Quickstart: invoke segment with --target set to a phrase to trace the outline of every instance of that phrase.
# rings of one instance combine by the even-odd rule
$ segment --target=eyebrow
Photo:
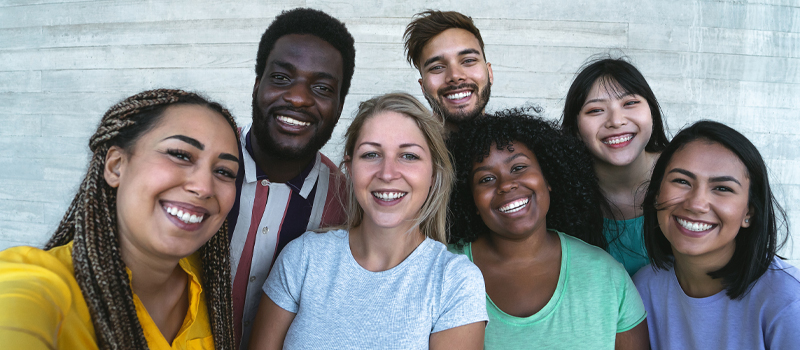
[[[162,141],[169,139],[177,139],[189,144],[190,145],[200,150],[204,150],[204,146],[202,143],[195,139],[184,135],[175,135],[164,138]]]
[[[742,186],[740,182],[735,178],[731,176],[717,176],[709,178],[709,183],[722,182],[733,182],[741,186]],[[679,173],[691,178],[692,179],[696,180],[697,178],[695,174],[687,170],[680,168],[674,168],[667,173]]]
[[[383,146],[379,143],[375,142],[365,141],[355,147],[355,149],[357,149],[365,145],[368,145],[376,147],[380,147]],[[415,143],[405,143],[399,145],[399,148],[417,147],[425,149],[420,145]]]
[[[509,163],[517,158],[521,157],[530,158],[525,155],[526,154],[519,153],[515,153],[505,159],[504,164],[505,164]],[[472,170],[474,171],[471,172],[475,173],[481,171],[488,170],[492,167],[488,165],[485,165]]]
[[[464,56],[462,55],[472,54],[481,55],[480,51],[476,49],[472,48],[468,48],[458,52],[458,56]],[[436,61],[443,60],[445,56],[441,55],[439,55],[430,58],[424,62],[422,66],[426,67],[430,64]]]
[[[297,67],[293,64],[289,62],[281,60],[272,60],[271,63],[288,71],[294,74],[297,70]],[[315,72],[311,75],[317,79],[330,79],[335,81],[338,83],[340,80],[333,75],[327,72]]]
[[[176,139],[184,142],[200,150],[204,150],[204,144],[193,138],[183,135],[175,135],[164,138],[162,141],[170,139]],[[227,153],[221,153],[218,157],[220,159],[233,161],[238,163],[239,159],[234,155]]]
[[[608,100],[609,99],[601,98],[596,98],[598,99],[594,99],[588,100],[584,103],[582,107],[584,107],[589,104],[595,102],[604,102]],[[618,96],[618,99],[622,99],[623,98],[632,95],[636,95],[633,93],[628,92]]]

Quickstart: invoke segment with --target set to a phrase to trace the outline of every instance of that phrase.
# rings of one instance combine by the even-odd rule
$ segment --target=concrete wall
[[[250,120],[250,98],[254,79],[253,66],[260,34],[280,11],[303,5],[321,9],[344,21],[356,39],[357,57],[353,85],[334,138],[323,151],[336,161],[340,160],[341,137],[358,102],[375,94],[398,90],[411,92],[419,97],[418,74],[404,62],[401,33],[413,14],[428,8],[460,11],[473,17],[485,38],[487,58],[494,66],[495,80],[489,111],[533,102],[546,107],[546,117],[558,118],[564,95],[579,66],[591,55],[610,52],[627,54],[648,79],[662,105],[672,134],[684,125],[700,118],[722,121],[746,134],[759,148],[767,160],[777,193],[792,222],[800,224],[800,175],[800,112],[800,0],[566,0],[557,2],[540,0],[450,1],[321,1],[317,0],[249,1],[176,0],[172,1],[0,0],[0,170],[0,249],[19,244],[41,245],[55,228],[84,173],[88,156],[87,141],[104,111],[114,103],[134,93],[156,87],[171,87],[201,91],[229,107],[241,124]],[[800,237],[782,252],[800,263]]]

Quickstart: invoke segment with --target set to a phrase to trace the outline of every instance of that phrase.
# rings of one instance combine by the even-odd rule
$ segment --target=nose
[[[615,107],[611,107],[607,109],[607,118],[605,126],[608,128],[618,128],[623,126],[627,124],[627,120],[626,115],[624,109],[619,108]]]
[[[708,196],[709,192],[702,187],[697,187],[686,193],[683,203],[685,209],[693,213],[705,213],[709,211],[709,203]]]
[[[507,180],[503,179],[497,179],[499,180],[498,189],[498,193],[502,194],[511,192],[512,191],[518,188],[518,184],[516,180],[510,179]]]
[[[304,84],[300,82],[296,82],[287,89],[283,95],[283,99],[290,104],[295,107],[306,107],[310,106],[314,104],[314,100],[312,94],[311,87]]]
[[[389,182],[399,177],[398,166],[391,160],[387,159],[382,162],[380,168],[378,176],[380,179],[386,182]]]
[[[213,174],[209,171],[199,170],[195,170],[189,173],[184,185],[184,189],[201,199],[207,199],[214,196],[214,191]]]
[[[448,82],[457,84],[465,80],[466,76],[463,69],[460,65],[456,64],[457,65],[451,65],[447,70],[447,78]]]

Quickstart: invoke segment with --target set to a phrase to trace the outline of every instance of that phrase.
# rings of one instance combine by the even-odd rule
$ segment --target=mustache
[[[304,109],[291,106],[275,106],[277,107],[272,107],[267,111],[267,115],[273,116],[281,112],[286,111],[290,111],[296,113],[301,114],[305,116],[310,120],[316,121],[318,119]]]
[[[473,90],[474,91],[478,91],[478,87],[477,84],[471,83],[465,83],[455,86],[449,86],[441,88],[437,90],[437,94],[442,95],[446,94],[448,92],[462,89],[469,88]]]

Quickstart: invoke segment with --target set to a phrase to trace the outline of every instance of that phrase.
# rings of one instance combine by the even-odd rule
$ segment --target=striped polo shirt
[[[240,131],[240,168],[236,178],[237,198],[228,217],[228,225],[231,242],[231,265],[233,280],[234,319],[237,339],[241,335],[241,349],[247,348],[253,323],[262,293],[262,287],[277,256],[286,244],[308,230],[342,224],[345,219],[342,201],[345,186],[344,177],[337,167],[325,156],[318,152],[315,159],[296,177],[285,183],[270,182],[266,175],[256,164],[252,156],[253,152],[250,136],[251,125],[246,125]]]

